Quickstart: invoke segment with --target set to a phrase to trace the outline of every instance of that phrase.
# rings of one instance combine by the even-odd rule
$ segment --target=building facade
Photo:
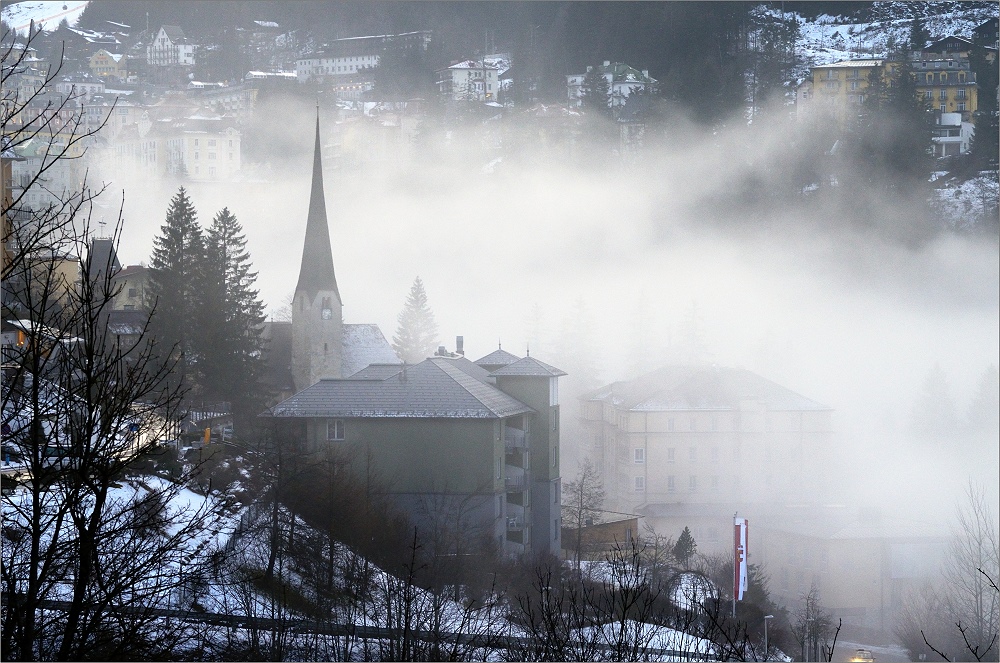
[[[622,62],[605,61],[598,69],[599,73],[604,77],[608,84],[609,104],[612,108],[624,105],[626,100],[632,93],[648,89],[653,89],[658,81],[649,76],[648,70],[637,70]],[[587,75],[594,69],[588,65],[586,73],[567,75],[567,95],[570,102],[576,105],[580,105],[583,83]]]
[[[147,62],[149,66],[157,67],[176,66],[194,66],[196,45],[189,41],[179,26],[164,25],[160,28],[147,47]]]
[[[607,385],[581,397],[581,412],[587,436],[582,450],[601,472],[609,510],[643,515],[659,533],[676,536],[685,525],[691,527],[706,553],[713,548],[726,549],[732,514],[763,504],[813,501],[824,491],[817,481],[832,439],[831,409],[746,370],[706,365],[666,367],[634,380]]]
[[[399,506],[405,510],[423,532],[432,529],[437,518],[459,519],[464,537],[484,539],[509,555],[558,555],[560,550],[559,431],[558,377],[565,373],[531,357],[518,358],[498,367],[496,352],[473,363],[461,355],[432,357],[412,366],[373,364],[345,379],[324,379],[273,407],[268,413],[312,452],[336,454],[356,471],[378,477]]]

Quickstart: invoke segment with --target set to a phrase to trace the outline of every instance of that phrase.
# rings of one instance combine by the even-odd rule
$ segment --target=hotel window
[[[931,90],[925,90],[924,94],[924,98],[929,100],[933,98],[933,91]]]
[[[939,97],[942,101],[943,100],[947,99],[947,89],[945,88],[941,88],[939,93]]]
[[[959,100],[964,100],[966,97],[966,90],[964,89],[960,89],[956,91],[956,98]]]
[[[641,464],[645,463],[645,448],[634,448],[634,462],[637,464]]]
[[[851,81],[850,89],[853,90],[857,90],[859,86],[859,82],[855,80],[856,81]]]
[[[675,462],[675,448],[668,448],[667,451],[667,463],[671,463]]]
[[[964,102],[958,102],[956,110],[960,112],[963,112],[967,110],[966,105]]]
[[[689,480],[689,492],[697,492],[697,475],[690,475]]]
[[[216,146],[216,140],[212,139],[208,139],[207,143],[209,147],[213,147]]]
[[[645,492],[645,476],[635,476],[634,479],[634,492]]]
[[[697,462],[697,447],[689,447],[689,460],[692,464]]]
[[[676,488],[675,478],[672,474],[667,477],[667,492],[675,492]]]
[[[673,431],[674,429],[674,419],[672,418],[668,418],[668,431]]]
[[[345,438],[345,432],[344,421],[340,419],[327,420],[327,441],[343,441]]]

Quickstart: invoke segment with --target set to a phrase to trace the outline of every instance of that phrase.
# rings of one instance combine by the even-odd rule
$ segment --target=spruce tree
[[[155,238],[150,267],[150,305],[155,307],[151,328],[162,360],[177,359],[181,379],[189,386],[196,380],[192,372],[197,366],[192,330],[198,325],[197,315],[201,272],[205,257],[202,231],[197,221],[197,213],[185,189],[181,186],[170,202],[161,234]]]
[[[433,354],[437,343],[438,331],[434,316],[427,303],[427,297],[422,281],[418,275],[413,283],[403,309],[398,317],[398,327],[391,346],[406,363],[416,363]]]
[[[263,341],[261,324],[264,319],[264,307],[254,286],[257,274],[253,272],[242,226],[227,207],[216,214],[207,232],[205,265],[202,276],[201,303],[205,323],[199,334],[199,351],[203,390],[205,399],[230,402],[237,419],[253,416],[264,404],[259,384],[262,368]]]
[[[582,83],[580,92],[581,104],[585,109],[589,109],[605,115],[609,115],[610,97],[610,86],[600,66],[593,66],[586,74]]]
[[[697,545],[689,529],[686,525],[674,546],[673,552],[674,556],[682,566],[686,568],[697,550]]]

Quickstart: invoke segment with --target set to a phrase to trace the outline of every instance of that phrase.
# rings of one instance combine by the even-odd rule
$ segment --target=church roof
[[[494,376],[526,376],[555,377],[567,375],[564,371],[533,358],[529,357],[525,357],[496,370],[489,375]]]
[[[334,291],[339,299],[342,303],[335,275],[329,229],[327,218],[323,184],[321,148],[319,128],[319,118],[317,113],[312,181],[305,237],[299,276],[295,292],[305,291],[311,301],[319,291]]]
[[[342,375],[351,376],[360,371],[371,364],[401,364],[400,360],[386,339],[377,324],[344,324],[342,328]]]
[[[454,359],[437,357],[427,359],[383,379],[364,379],[365,372],[360,378],[324,379],[272,408],[270,414],[279,417],[407,418],[484,419],[497,419],[533,412],[531,408],[493,386],[471,375],[458,367]],[[377,369],[369,367],[367,374]]]
[[[94,238],[91,242],[90,250],[85,263],[85,273],[93,282],[108,276],[116,276],[122,268],[116,252],[114,240],[109,238]]]

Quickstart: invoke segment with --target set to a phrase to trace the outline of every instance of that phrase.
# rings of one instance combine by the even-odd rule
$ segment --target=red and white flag
[[[748,523],[747,519],[734,517],[734,576],[733,595],[735,600],[742,600],[748,584],[748,566],[747,559]]]

